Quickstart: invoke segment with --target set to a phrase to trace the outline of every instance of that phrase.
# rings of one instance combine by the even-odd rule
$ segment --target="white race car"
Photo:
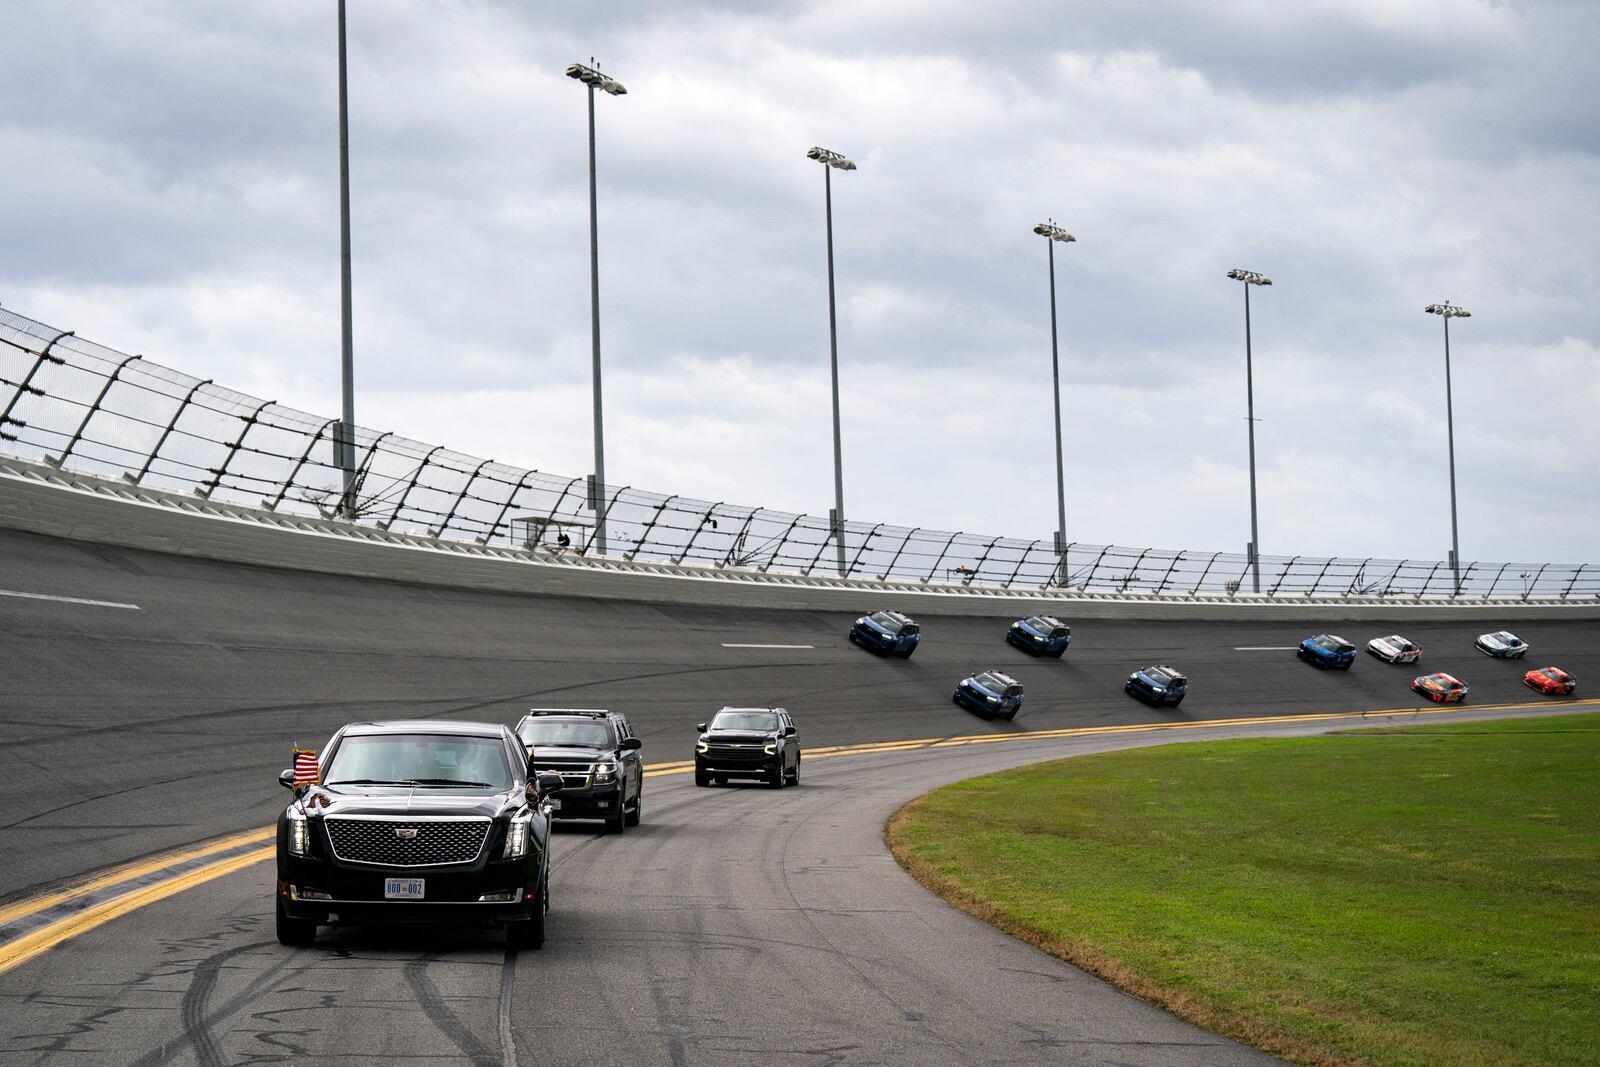
[[[1415,663],[1420,659],[1421,648],[1401,635],[1388,635],[1374,638],[1367,643],[1367,651],[1381,659],[1391,663]]]
[[[1522,658],[1529,649],[1530,645],[1509,631],[1500,631],[1481,635],[1476,639],[1475,644],[1478,649],[1488,655],[1498,658]]]

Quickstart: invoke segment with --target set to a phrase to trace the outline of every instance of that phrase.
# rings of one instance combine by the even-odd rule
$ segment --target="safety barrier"
[[[763,575],[999,590],[1173,598],[1248,597],[1250,561],[1244,554],[1069,544],[1062,551],[1045,541],[851,522],[838,529],[817,517],[611,486],[482,460],[387,433],[355,430],[356,480],[347,500],[335,451],[339,423],[236,392],[0,309],[0,450],[22,459],[146,488],[310,520],[351,519],[345,528],[522,551],[581,564],[636,563]],[[1587,564],[1463,563],[1459,591],[1447,561],[1262,556],[1260,560],[1262,597],[1592,600],[1600,597],[1600,567]],[[597,528],[606,529],[606,555],[597,552]]]

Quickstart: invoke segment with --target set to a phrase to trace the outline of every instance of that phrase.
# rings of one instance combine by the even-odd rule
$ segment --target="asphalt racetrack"
[[[0,618],[6,665],[0,703],[0,907],[117,863],[268,825],[288,796],[275,782],[293,743],[318,746],[343,721],[429,715],[513,722],[529,705],[611,707],[628,712],[652,765],[690,759],[696,723],[724,704],[783,704],[795,714],[807,750],[905,740],[927,743],[808,759],[799,789],[694,788],[691,776],[667,769],[647,779],[644,825],[612,838],[579,823],[557,829],[549,941],[541,952],[508,953],[499,934],[453,930],[324,930],[313,949],[282,949],[271,934],[272,864],[259,861],[96,926],[0,974],[0,1062],[13,1063],[223,1064],[261,1062],[540,1064],[993,1063],[1198,1064],[1272,1062],[1122,994],[947,907],[897,869],[880,839],[884,818],[912,796],[949,781],[1043,758],[1174,739],[1172,731],[1069,735],[991,744],[982,739],[1036,731],[1285,717],[1176,734],[1180,737],[1312,732],[1351,723],[1289,721],[1305,713],[1429,707],[1406,688],[1415,671],[1362,656],[1352,671],[1323,673],[1296,661],[1291,647],[1317,623],[1081,623],[1065,659],[1035,661],[1001,642],[1007,619],[923,618],[924,644],[911,661],[882,660],[845,641],[850,616],[510,597],[256,569],[0,533]],[[1472,685],[1472,705],[1549,702],[1519,684],[1523,670],[1548,663],[1600,679],[1600,622],[1516,624],[1533,648],[1528,663],[1492,661],[1471,648],[1472,636],[1508,621],[1475,617],[1463,622],[1334,626],[1356,643],[1399,628],[1424,647],[1424,668],[1454,672]],[[988,722],[954,707],[949,694],[963,674],[988,666],[1009,670],[1028,688],[1016,723]],[[1182,710],[1149,710],[1120,691],[1128,671],[1168,661],[1193,679]]]

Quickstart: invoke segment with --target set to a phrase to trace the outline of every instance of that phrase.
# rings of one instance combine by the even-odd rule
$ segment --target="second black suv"
[[[696,745],[695,778],[697,787],[736,778],[754,778],[764,780],[776,788],[799,784],[801,748],[796,729],[788,712],[782,708],[722,708],[710,723],[696,724],[700,735]]]
[[[555,772],[562,777],[563,787],[556,818],[603,819],[607,830],[617,833],[641,823],[643,762],[640,752],[642,742],[633,735],[624,715],[599,709],[532,708],[518,723],[514,731],[525,747],[531,770]]]

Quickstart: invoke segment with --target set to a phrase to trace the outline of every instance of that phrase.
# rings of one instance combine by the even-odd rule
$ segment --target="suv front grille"
[[[533,762],[533,769],[537,772],[552,772],[562,776],[564,788],[572,789],[588,788],[591,783],[593,768],[591,761],[568,758],[555,757],[553,758],[536,758]]]
[[[764,756],[764,744],[760,742],[743,742],[739,743],[709,743],[706,755],[716,757],[728,757],[748,759],[757,758]]]
[[[341,861],[403,867],[437,866],[470,863],[478,857],[488,835],[490,820],[484,817],[433,819],[409,818],[387,819],[360,817],[328,816],[325,822],[335,857]]]

